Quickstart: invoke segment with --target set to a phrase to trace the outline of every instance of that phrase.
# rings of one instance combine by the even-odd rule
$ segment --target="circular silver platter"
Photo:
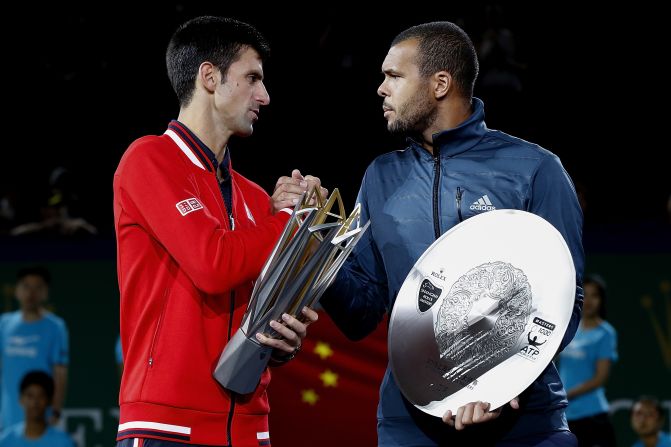
[[[518,395],[538,377],[555,355],[571,316],[575,291],[575,271],[570,252],[560,233],[548,222],[536,215],[519,210],[493,210],[468,219],[445,233],[429,247],[412,268],[399,292],[392,312],[388,339],[390,363],[396,381],[406,398],[424,412],[440,417],[449,409],[454,413],[461,406],[470,402],[483,401],[491,403],[490,409],[498,408]]]

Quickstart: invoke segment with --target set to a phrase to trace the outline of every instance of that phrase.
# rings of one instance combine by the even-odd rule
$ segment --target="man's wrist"
[[[285,364],[294,358],[300,349],[300,346],[289,353],[274,350],[271,354],[269,365],[272,366],[280,366]],[[275,353],[279,352],[279,354]]]

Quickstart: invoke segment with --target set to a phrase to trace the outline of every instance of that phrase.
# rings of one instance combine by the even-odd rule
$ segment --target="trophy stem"
[[[227,345],[227,349],[223,350],[214,373],[214,376],[220,384],[231,391],[241,394],[247,394],[253,392],[256,388],[259,382],[261,375],[266,367],[271,355],[272,348],[267,346],[262,345],[247,337],[241,329],[238,329]]]

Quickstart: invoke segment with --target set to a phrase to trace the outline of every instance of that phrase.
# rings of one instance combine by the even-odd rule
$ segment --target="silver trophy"
[[[545,369],[556,353],[571,316],[575,291],[575,270],[570,252],[561,234],[549,223],[537,215],[518,210],[494,210],[473,217],[449,230],[429,247],[412,268],[398,294],[392,313],[389,330],[389,355],[391,368],[397,383],[407,399],[424,412],[440,418],[448,409],[455,415],[459,407],[474,401],[489,401],[492,410],[506,403],[526,389]]]
[[[326,202],[315,188],[304,195],[295,209],[272,253],[266,262],[255,284],[250,301],[240,327],[224,348],[214,372],[214,377],[224,387],[241,395],[254,391],[269,360],[272,348],[259,344],[254,335],[260,332],[272,337],[281,337],[268,324],[273,320],[282,323],[281,316],[284,312],[296,317],[302,308],[314,306],[335,277],[345,260],[369,225],[359,226],[360,204],[356,206],[350,215],[346,216],[340,193],[336,188]],[[337,212],[332,211],[337,202]]]

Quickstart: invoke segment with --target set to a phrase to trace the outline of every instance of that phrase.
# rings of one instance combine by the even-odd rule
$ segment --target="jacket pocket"
[[[169,292],[169,288],[166,288],[164,293],[160,312],[153,335],[149,353],[148,364],[150,368],[154,365],[155,361],[156,350],[158,343],[162,326],[163,321],[166,310]]]
[[[455,198],[457,214],[458,216],[458,221],[459,223],[463,222],[463,217],[461,208],[464,189],[460,187],[457,187],[456,192]]]

